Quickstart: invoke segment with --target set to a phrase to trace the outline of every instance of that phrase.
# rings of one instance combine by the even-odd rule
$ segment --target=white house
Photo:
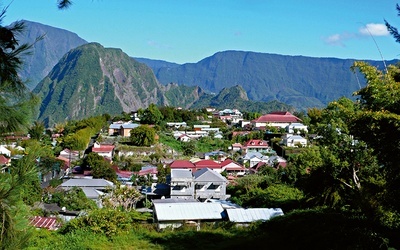
[[[288,112],[284,112],[278,111],[276,112],[272,112],[268,114],[262,116],[250,122],[252,123],[254,127],[264,127],[269,126],[281,128],[285,128],[287,126],[292,123],[296,123],[301,122],[301,121],[302,120]]]
[[[187,127],[187,123],[185,122],[168,122],[166,123],[168,127],[174,127],[172,128],[178,129],[182,127],[184,128]]]
[[[267,163],[269,158],[270,157],[266,156],[263,155],[259,152],[248,152],[250,153],[246,153],[246,155],[242,158],[243,162],[244,163],[249,162],[249,166],[250,168],[256,165],[260,162],[264,162]]]
[[[5,146],[1,145],[0,146],[0,154],[7,155],[5,156],[10,157],[11,155],[11,151],[6,148]]]
[[[96,142],[93,144],[92,151],[93,152],[94,152],[101,156],[105,157],[106,158],[112,159],[114,152],[115,145],[101,145],[100,143]]]
[[[306,139],[299,135],[287,134],[283,137],[282,143],[286,146],[289,147],[295,147],[300,144],[300,145],[305,146],[307,146],[307,139]]]
[[[305,125],[301,123],[293,123],[289,124],[286,128],[286,131],[291,134],[295,133],[296,130],[297,132],[298,133],[302,132],[307,133],[308,131],[308,126]]]

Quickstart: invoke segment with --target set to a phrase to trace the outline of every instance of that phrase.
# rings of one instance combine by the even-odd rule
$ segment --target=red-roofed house
[[[230,175],[235,175],[242,176],[245,174],[246,170],[247,169],[238,163],[230,159],[227,159],[222,162],[221,161],[221,165],[224,172],[225,171]]]
[[[272,112],[268,114],[262,116],[250,122],[252,123],[254,127],[263,127],[270,126],[284,128],[290,125],[288,124],[301,122],[302,120],[288,112],[283,112],[277,111],[279,112]]]
[[[193,171],[191,172],[195,171],[195,166],[191,161],[187,160],[175,160],[170,164],[170,168],[173,169],[189,169]]]
[[[31,217],[30,224],[33,226],[37,228],[43,228],[51,230],[55,230],[59,229],[61,225],[59,224],[61,223],[57,222],[57,218],[53,217],[46,217],[38,216],[34,216],[32,219]]]
[[[0,173],[4,173],[7,169],[7,168],[10,164],[11,160],[3,155],[0,155]]]
[[[101,156],[105,157],[106,158],[112,159],[114,152],[115,145],[101,145],[100,143],[96,142],[93,144],[92,151],[93,152],[94,152]]]
[[[201,169],[208,168],[213,170],[219,173],[223,172],[223,170],[221,164],[216,162],[212,160],[201,160],[194,163],[194,164],[196,168],[196,171]]]
[[[130,180],[133,174],[134,173],[130,171],[120,170],[117,165],[112,165],[111,168],[113,168],[115,171],[118,177],[123,180]]]
[[[269,146],[267,141],[263,140],[258,140],[250,140],[246,142],[243,146],[243,150],[244,148],[246,153],[251,152],[267,152],[271,150],[270,146]]]
[[[250,172],[253,173],[257,173],[260,169],[262,167],[267,166],[269,167],[266,162],[258,162],[258,163],[250,168]]]

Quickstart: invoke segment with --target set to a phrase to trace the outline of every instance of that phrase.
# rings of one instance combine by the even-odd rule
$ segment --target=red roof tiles
[[[221,164],[216,162],[212,160],[201,160],[193,164],[196,166],[196,169],[208,168],[213,169],[218,169],[222,168]]]
[[[181,169],[179,168],[186,169],[194,169],[195,167],[195,165],[191,162],[187,160],[176,160],[172,162],[170,166],[171,169]]]
[[[253,122],[262,123],[272,123],[276,122],[279,123],[294,122],[298,122],[302,120],[288,112],[272,112],[268,114],[262,116],[257,119],[253,120]]]
[[[250,140],[246,142],[243,147],[248,148],[269,148],[268,142],[264,140]]]
[[[99,147],[94,147],[92,148],[92,152],[101,153],[108,152],[112,152],[114,150],[115,146],[113,145],[102,145]]]

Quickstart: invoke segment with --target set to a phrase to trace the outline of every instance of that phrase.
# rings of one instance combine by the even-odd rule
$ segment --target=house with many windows
[[[208,168],[205,168],[197,171],[193,174],[194,178],[194,198],[203,201],[209,199],[216,199],[225,200],[229,197],[226,193],[226,189],[227,179],[220,174],[215,171]]]
[[[282,142],[283,144],[288,147],[296,147],[300,145],[301,147],[307,146],[307,139],[299,135],[287,134],[283,137]]]
[[[194,180],[191,169],[171,169],[170,180],[170,196],[171,198],[180,199],[193,199],[194,197],[194,184],[193,182]]]
[[[272,150],[267,141],[263,140],[253,139],[255,140],[250,140],[246,142],[243,146],[243,150],[244,149],[246,153],[253,152],[267,153],[271,151]]]
[[[207,199],[216,199],[225,200],[230,196],[226,194],[226,189],[227,179],[217,172],[208,168],[204,168],[199,170],[194,173],[188,169],[171,169],[170,182],[170,197],[174,199],[197,199],[203,201]]]

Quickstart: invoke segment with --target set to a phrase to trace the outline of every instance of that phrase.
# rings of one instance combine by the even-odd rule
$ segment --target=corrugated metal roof
[[[220,204],[212,203],[193,203],[154,203],[154,210],[156,214],[158,221],[169,221],[192,220],[207,220],[212,219],[216,220],[218,219],[222,219],[222,213],[224,210]]]
[[[189,198],[185,199],[181,198],[168,198],[166,199],[154,199],[152,200],[153,204],[158,203],[186,203],[190,202],[199,203],[199,201],[193,198]]]
[[[226,210],[230,221],[233,222],[244,223],[248,223],[256,221],[261,220],[265,221],[277,216],[283,215],[283,213],[282,209],[278,208],[250,208],[248,209],[228,209]]]
[[[124,123],[126,124],[122,124],[122,128],[127,129],[132,129],[136,128],[140,126],[140,124],[132,123]]]
[[[100,195],[104,195],[104,193],[92,187],[83,187],[81,188],[84,193],[85,194],[87,198],[92,199],[97,199]]]
[[[121,124],[119,123],[115,123],[117,124],[110,124],[109,129],[120,129],[121,128]]]
[[[193,179],[192,172],[191,170],[187,169],[171,169],[171,178],[172,180],[179,179]]]
[[[104,179],[92,179],[81,178],[77,179],[70,179],[60,185],[62,187],[106,187],[113,187],[114,185],[113,183]]]

